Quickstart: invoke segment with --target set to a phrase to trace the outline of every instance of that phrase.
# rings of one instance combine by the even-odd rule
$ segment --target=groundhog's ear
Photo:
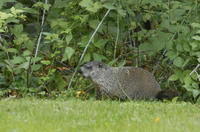
[[[103,68],[103,64],[101,62],[98,66],[99,68]]]

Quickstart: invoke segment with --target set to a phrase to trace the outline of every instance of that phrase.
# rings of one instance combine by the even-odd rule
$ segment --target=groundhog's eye
[[[86,69],[92,69],[92,67],[90,66],[86,66]]]

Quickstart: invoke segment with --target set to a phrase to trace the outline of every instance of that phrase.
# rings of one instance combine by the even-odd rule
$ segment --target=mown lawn
[[[188,103],[182,102],[172,103],[152,102],[138,101],[128,102],[108,101],[93,101],[95,100],[84,101],[73,99],[67,101],[57,100],[49,100],[27,99],[18,99],[8,100],[4,99],[0,101],[0,132],[83,132],[81,131],[88,132],[200,132],[200,106]]]

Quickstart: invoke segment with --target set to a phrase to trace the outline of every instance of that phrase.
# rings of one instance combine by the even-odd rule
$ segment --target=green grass
[[[139,101],[128,102],[106,101],[91,101],[93,100],[85,101],[77,100],[75,99],[66,101],[56,100],[48,100],[26,99],[16,99],[12,100],[0,100],[0,132],[77,132],[90,132],[105,132],[109,131],[116,132],[200,132],[200,106],[187,103],[183,102],[173,103],[151,102]],[[154,121],[157,117],[159,121]]]

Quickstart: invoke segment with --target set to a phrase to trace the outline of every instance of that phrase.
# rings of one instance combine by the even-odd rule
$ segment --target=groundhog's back
[[[153,75],[149,72],[141,68],[127,67],[122,67],[120,68],[114,68],[115,74],[118,84],[118,88],[122,89],[123,87],[124,92],[126,92],[128,96],[132,99],[136,98],[137,99],[148,99],[153,98],[161,91],[160,86]]]

